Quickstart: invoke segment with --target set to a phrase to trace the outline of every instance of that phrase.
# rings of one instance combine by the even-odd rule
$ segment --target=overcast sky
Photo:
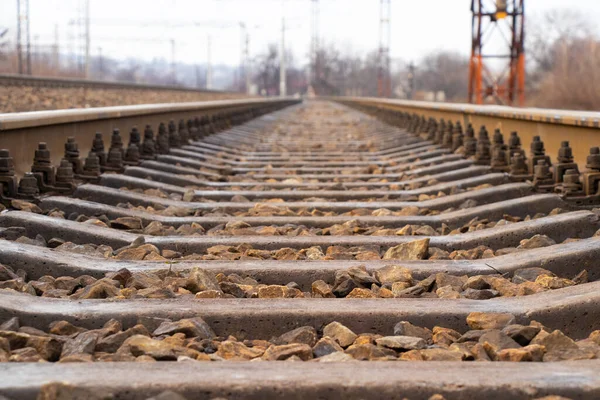
[[[117,58],[132,57],[148,59],[161,56],[169,60],[171,56],[170,40],[175,39],[175,57],[178,62],[203,63],[207,60],[207,36],[212,38],[212,63],[239,64],[241,50],[241,21],[248,26],[250,34],[250,55],[254,56],[265,50],[268,43],[279,43],[282,14],[287,20],[286,47],[292,51],[298,64],[307,62],[310,42],[310,18],[311,0],[89,0],[91,15],[91,53],[96,56],[101,48],[104,55]],[[470,0],[391,0],[391,59],[417,60],[429,51],[440,49],[451,49],[466,54],[470,51]],[[360,54],[378,48],[379,0],[320,0],[319,28],[321,41],[334,43],[343,50]],[[76,20],[84,0],[30,0],[31,32],[32,42],[41,45],[53,45],[55,41],[55,26],[58,26],[58,39],[64,54],[83,45],[78,37]],[[526,0],[526,14],[529,19],[551,9],[569,8],[580,11],[595,21],[600,20],[600,0]],[[0,0],[0,26],[7,27],[14,33],[16,29],[16,0]]]

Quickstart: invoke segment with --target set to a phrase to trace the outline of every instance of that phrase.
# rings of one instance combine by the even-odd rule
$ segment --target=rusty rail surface
[[[470,123],[474,126],[486,125],[490,132],[499,127],[505,133],[517,131],[524,143],[530,143],[534,136],[539,136],[545,144],[547,152],[554,155],[560,147],[562,141],[567,140],[572,144],[574,157],[576,162],[583,164],[587,156],[587,148],[598,145],[600,134],[600,112],[530,108],[521,108],[492,105],[475,105],[471,104],[397,100],[374,98],[338,98],[337,101],[346,104],[359,104],[383,109],[400,111],[419,115],[428,118],[441,118],[453,123],[460,121],[465,127]]]
[[[551,157],[540,138],[533,139],[530,154],[524,151],[519,135],[498,131],[491,135],[471,119],[448,123],[385,101],[342,99],[338,102],[257,99],[35,113],[0,117],[6,130],[0,137],[33,131],[20,149],[0,152],[0,398],[234,399],[319,398],[330,399],[538,399],[548,395],[571,399],[600,398],[600,212],[600,151],[594,146],[584,165],[573,162],[574,149],[566,142]],[[48,126],[62,129],[52,146],[35,142],[52,131]],[[82,152],[77,139],[64,134],[69,130],[80,131],[92,150]],[[88,136],[101,123],[117,129],[111,136]],[[21,178],[15,171],[14,150],[23,162]]]

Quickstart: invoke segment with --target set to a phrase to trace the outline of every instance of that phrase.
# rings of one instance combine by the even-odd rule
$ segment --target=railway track
[[[218,118],[164,125],[155,132],[133,130],[129,142],[117,132],[105,144],[98,136],[89,155],[81,155],[74,140],[67,141],[65,156],[58,168],[53,167],[47,146],[38,146],[32,171],[19,180],[14,176],[9,151],[0,151],[1,197],[5,210],[0,215],[0,320],[0,376],[0,394],[8,398],[284,398],[532,399],[556,396],[577,399],[600,397],[600,282],[597,198],[600,157],[597,147],[590,150],[585,172],[578,169],[565,142],[556,159],[545,154],[543,142],[535,140],[526,159],[517,135],[488,134],[486,130],[358,104],[349,106],[321,101],[298,104],[262,103],[221,113]]]
[[[244,98],[245,94],[226,91],[210,90],[172,85],[159,85],[67,78],[58,78],[10,74],[0,74],[0,113],[7,113],[49,110],[92,108],[112,106],[140,104],[177,103],[223,99]]]
[[[32,87],[56,88],[97,89],[130,89],[152,91],[163,90],[167,90],[187,92],[216,93],[223,93],[222,91],[212,90],[208,90],[172,85],[153,85],[133,83],[117,82],[82,79],[59,77],[61,78],[23,75],[15,74],[0,74],[0,86]]]

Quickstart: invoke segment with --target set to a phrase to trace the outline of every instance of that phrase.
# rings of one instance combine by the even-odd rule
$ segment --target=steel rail
[[[394,110],[423,116],[427,119],[431,117],[454,122],[459,121],[466,127],[470,122],[476,130],[482,125],[486,126],[491,133],[495,128],[500,128],[504,134],[508,135],[511,131],[517,131],[524,145],[532,141],[533,136],[540,136],[546,147],[547,153],[554,157],[557,153],[562,141],[569,140],[573,147],[573,154],[576,162],[583,166],[587,157],[589,147],[597,146],[600,135],[600,112],[531,108],[522,108],[493,105],[477,105],[462,103],[445,103],[374,98],[344,97],[337,97],[331,99],[343,104],[367,107],[375,110],[379,109]],[[527,153],[529,146],[523,146]]]
[[[299,101],[297,99],[287,98],[250,98],[246,99],[134,105],[77,109],[8,113],[0,114],[0,148],[9,150],[14,160],[17,176],[29,171],[34,151],[38,142],[46,142],[51,151],[53,164],[59,164],[63,154],[63,147],[67,137],[74,137],[78,144],[80,152],[84,156],[89,152],[95,133],[100,132],[109,138],[113,129],[119,129],[125,134],[135,125],[142,131],[146,125],[150,125],[157,133],[158,124],[162,122],[167,123],[172,119],[176,121],[219,113],[225,111],[249,110],[254,108],[272,105],[285,106]]]

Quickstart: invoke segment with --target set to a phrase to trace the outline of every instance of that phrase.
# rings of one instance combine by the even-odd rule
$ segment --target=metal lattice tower
[[[250,52],[250,36],[247,30],[246,31],[244,41],[244,68],[245,86],[245,90],[246,94],[251,94],[251,68],[249,52]]]
[[[471,6],[472,16],[472,50],[469,71],[469,102],[477,104],[483,104],[491,97],[497,104],[515,105],[524,106],[525,98],[525,84],[524,13],[524,0],[497,0],[493,2],[486,0],[472,0]],[[488,45],[494,41],[503,43],[503,47],[506,51],[495,52],[489,49]],[[489,65],[491,60],[498,60],[503,63],[500,70],[493,70]]]
[[[241,43],[240,50],[241,48],[239,71],[239,88],[243,87],[246,94],[250,94],[250,71],[249,48],[249,40],[250,42],[249,30],[245,23],[241,22],[240,21],[239,25],[241,29]]]
[[[76,69],[80,76],[85,77],[89,76],[89,61],[90,39],[89,3],[89,0],[79,0],[75,9],[75,17],[71,24],[73,28],[73,32],[69,38],[72,42],[70,44],[70,53],[72,53],[72,58],[75,62]]]
[[[9,30],[9,29],[4,27],[0,27],[0,61],[3,61],[8,59],[7,54],[6,54],[8,49],[9,43],[7,39],[7,34]]]
[[[285,41],[285,17],[283,11],[283,7],[282,8],[282,19],[281,32],[280,49],[279,58],[280,66],[279,64],[280,71],[279,94],[281,97],[285,97],[287,93],[286,76],[286,57],[285,50],[286,52]],[[283,1],[281,5],[283,6]]]
[[[207,41],[207,58],[206,77],[206,81],[205,85],[207,90],[213,89],[212,88],[212,73],[211,52],[211,42],[212,40],[210,35],[209,34]]]
[[[30,26],[29,5],[29,0],[17,0],[17,43],[18,65],[18,70],[19,74],[25,74],[32,75],[31,54]],[[23,62],[23,51],[24,47],[26,52],[25,66]]]
[[[175,39],[171,38],[170,41],[171,58],[170,67],[170,72],[172,84],[176,85],[177,81],[176,60],[176,43]]]
[[[85,78],[90,79],[90,39],[91,41],[90,32],[90,0],[85,0],[84,5],[83,14],[84,12],[84,24],[85,28],[84,33],[84,74]]]
[[[379,39],[378,68],[378,97],[391,97],[390,63],[390,57],[391,27],[390,23],[391,13],[391,0],[380,0],[380,16]]]

